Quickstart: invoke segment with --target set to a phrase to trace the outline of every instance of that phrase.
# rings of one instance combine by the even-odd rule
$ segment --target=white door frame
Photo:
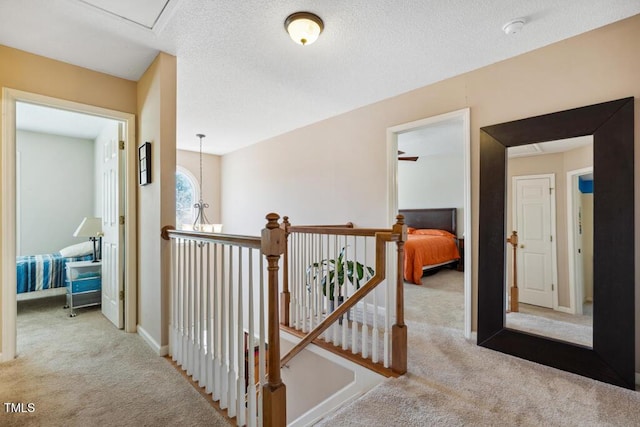
[[[557,257],[557,240],[556,217],[556,201],[555,174],[552,173],[548,174],[541,174],[512,176],[512,228],[517,229],[517,203],[516,190],[517,186],[516,182],[519,180],[549,178],[551,192],[550,203],[551,216],[550,221],[550,230],[552,238],[551,253],[552,280],[554,285],[552,291],[553,309],[557,311],[568,312],[569,308],[558,306],[558,286]]]
[[[471,284],[472,256],[471,199],[471,163],[470,146],[471,142],[470,135],[470,108],[458,110],[387,128],[387,182],[388,218],[388,226],[394,225],[398,209],[398,162],[397,158],[398,144],[398,135],[416,129],[451,119],[458,118],[462,119],[463,135],[464,188],[464,236],[465,240],[464,251],[464,337],[471,340],[472,318],[472,288]]]
[[[582,304],[577,303],[583,299],[583,291],[580,287],[576,286],[576,272],[574,230],[574,202],[574,187],[579,176],[589,173],[593,173],[593,166],[573,170],[567,172],[567,224],[568,258],[568,272],[570,303],[570,314],[582,314]]]
[[[16,102],[26,102],[50,107],[95,115],[124,122],[127,128],[127,145],[125,151],[126,166],[125,185],[125,257],[125,332],[136,332],[137,307],[136,222],[136,170],[135,115],[127,113],[3,87],[2,120],[2,135],[0,185],[1,192],[0,221],[2,233],[0,248],[1,295],[2,349],[0,356],[0,362],[12,360],[16,354],[16,255],[16,133]]]

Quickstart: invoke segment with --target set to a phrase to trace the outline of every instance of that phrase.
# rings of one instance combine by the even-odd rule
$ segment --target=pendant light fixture
[[[203,201],[202,190],[202,184],[203,180],[202,175],[203,168],[202,155],[202,139],[206,136],[203,134],[196,134],[200,141],[199,152],[200,169],[199,170],[199,201],[193,206],[197,211],[196,217],[193,226],[194,231],[206,231],[211,227],[203,209],[209,208],[209,204]]]
[[[322,19],[313,13],[307,12],[296,12],[287,17],[284,24],[286,30],[294,42],[303,45],[309,45],[316,41],[318,37],[323,30],[324,26]]]

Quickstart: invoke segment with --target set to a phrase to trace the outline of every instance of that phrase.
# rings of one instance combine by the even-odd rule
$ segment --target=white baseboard
[[[163,356],[162,357],[169,355],[169,346],[167,345],[163,346],[161,346],[159,350],[159,356]]]
[[[570,308],[572,307],[558,306],[555,309],[555,311],[571,314],[575,314],[575,312]]]
[[[160,356],[164,356],[168,354],[168,345],[162,346],[158,343],[153,338],[144,328],[137,324],[137,332],[153,350],[156,354]]]

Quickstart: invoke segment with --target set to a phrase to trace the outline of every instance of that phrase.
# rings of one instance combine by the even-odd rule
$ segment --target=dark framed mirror
[[[478,318],[477,341],[478,345],[591,378],[635,390],[635,347],[634,182],[634,98],[623,99],[480,128],[480,174],[478,284]],[[511,329],[505,327],[506,287],[505,269],[507,233],[505,229],[507,148],[586,135],[593,136],[593,172],[597,194],[593,203],[593,343],[590,347]]]

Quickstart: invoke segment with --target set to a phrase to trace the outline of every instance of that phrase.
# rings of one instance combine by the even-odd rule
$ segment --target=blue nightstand
[[[101,304],[101,262],[81,261],[76,262],[68,262],[66,265],[66,289],[67,305],[64,307],[70,309],[69,317],[73,317],[77,316],[73,309],[84,307],[92,306]]]

